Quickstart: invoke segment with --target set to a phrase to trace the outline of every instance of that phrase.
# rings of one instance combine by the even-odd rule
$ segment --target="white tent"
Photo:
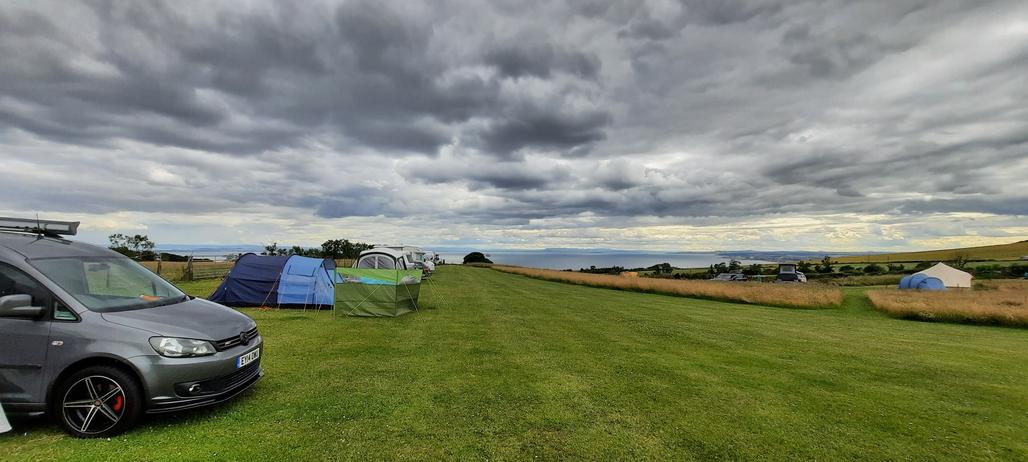
[[[965,288],[971,288],[971,283],[972,275],[968,273],[951,267],[943,263],[939,263],[929,268],[914,274],[919,274],[940,279],[946,287]]]

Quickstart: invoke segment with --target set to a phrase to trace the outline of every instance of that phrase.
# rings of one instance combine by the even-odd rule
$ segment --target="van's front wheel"
[[[121,433],[135,425],[142,413],[143,397],[139,386],[131,375],[117,368],[106,366],[91,366],[76,372],[63,380],[56,390],[53,408],[55,415],[67,432],[76,437],[85,438],[110,437]]]

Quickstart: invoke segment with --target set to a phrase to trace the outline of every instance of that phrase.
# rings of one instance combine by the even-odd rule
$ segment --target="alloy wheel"
[[[124,415],[126,407],[126,399],[124,390],[116,381],[108,377],[97,375],[92,375],[80,379],[68,388],[62,402],[62,409],[63,417],[69,426],[84,434],[98,434],[110,430],[118,424]]]

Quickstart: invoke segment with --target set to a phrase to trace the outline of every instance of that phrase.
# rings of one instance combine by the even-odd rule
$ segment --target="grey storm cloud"
[[[91,2],[92,30],[65,30],[37,11],[0,11],[0,25],[5,25],[5,44],[0,47],[5,63],[0,91],[20,104],[0,109],[0,120],[13,127],[66,142],[100,145],[111,139],[123,138],[187,148],[246,154],[302,144],[313,135],[342,137],[339,143],[357,143],[373,149],[431,153],[460,133],[460,125],[472,119],[487,121],[496,127],[481,134],[489,145],[511,150],[534,146],[568,148],[598,140],[610,117],[588,107],[583,115],[549,101],[545,107],[521,100],[516,111],[506,110],[500,81],[530,75],[543,79],[558,71],[586,81],[595,79],[600,64],[597,57],[542,42],[524,50],[503,44],[463,57],[446,49],[452,39],[433,25],[444,17],[370,1],[349,1],[336,6],[316,6],[301,12],[276,4],[250,10],[225,9],[207,14],[175,10],[175,3],[129,4],[118,2]],[[475,66],[493,66],[497,71],[494,76],[447,74]],[[551,121],[578,132],[563,137],[538,126]],[[540,118],[555,108],[561,110],[549,119]],[[92,40],[83,43],[76,35],[89,35]],[[92,66],[75,66],[76,59]],[[509,139],[513,130],[520,139]]]
[[[549,77],[553,71],[562,71],[586,78],[593,79],[598,75],[601,63],[597,57],[577,51],[561,50],[555,50],[551,44],[543,44],[531,46],[524,46],[520,44],[510,44],[502,48],[488,51],[485,58],[485,62],[496,67],[503,75],[513,77],[532,76],[544,78]]]
[[[268,207],[307,211],[322,218],[434,216],[451,222],[529,228],[533,221],[588,216],[618,219],[627,227],[653,217],[690,221],[867,212],[914,220],[924,214],[978,212],[1017,217],[1026,214],[1023,188],[1028,170],[1028,44],[1028,5],[1015,0],[855,2],[840,0],[750,1],[701,0],[620,2],[478,1],[444,0],[426,5],[402,1],[346,0],[287,4],[279,2],[39,2],[2,4],[0,16],[0,158],[18,169],[0,188],[6,209],[99,212],[128,211],[189,214]],[[67,187],[38,189],[39,183],[57,181]]]

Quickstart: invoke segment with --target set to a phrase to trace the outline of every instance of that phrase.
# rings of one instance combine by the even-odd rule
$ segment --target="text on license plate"
[[[241,368],[251,363],[259,358],[260,354],[260,350],[259,348],[238,357],[236,362],[237,368]]]

